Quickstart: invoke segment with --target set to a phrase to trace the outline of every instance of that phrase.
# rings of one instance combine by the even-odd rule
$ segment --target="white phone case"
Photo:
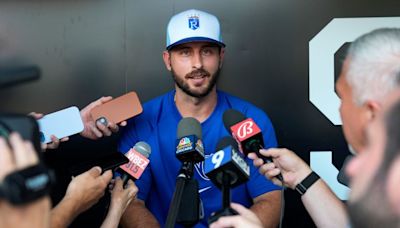
[[[74,106],[68,108],[51,113],[46,115],[42,118],[38,120],[41,137],[41,141],[44,143],[52,142],[50,136],[53,135],[60,139],[64,137],[70,136],[79,133],[83,131],[84,127],[80,114],[79,109]]]

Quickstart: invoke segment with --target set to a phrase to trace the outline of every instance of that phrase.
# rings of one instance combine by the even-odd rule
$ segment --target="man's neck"
[[[210,116],[214,109],[217,103],[217,94],[215,86],[212,91],[206,96],[201,98],[196,98],[188,95],[178,88],[176,88],[175,98],[174,98],[176,106],[182,117],[191,117],[195,118],[200,122],[204,121]]]

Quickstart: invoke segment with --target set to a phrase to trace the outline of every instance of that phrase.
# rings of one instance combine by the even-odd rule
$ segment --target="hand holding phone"
[[[46,143],[52,142],[51,135],[55,135],[59,139],[73,135],[82,132],[84,128],[80,113],[78,108],[74,106],[68,108],[51,113],[46,115],[42,118],[38,120],[41,138],[41,142]]]
[[[133,91],[119,97],[113,99],[107,102],[92,109],[91,113],[93,120],[97,121],[99,120],[102,124],[107,125],[107,122],[111,122],[117,124],[141,113],[143,110],[138,97],[136,93]]]

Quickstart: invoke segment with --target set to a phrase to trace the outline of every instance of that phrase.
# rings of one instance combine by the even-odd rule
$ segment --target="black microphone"
[[[259,150],[264,148],[264,144],[263,137],[261,130],[252,118],[247,118],[240,112],[233,109],[229,109],[224,112],[223,117],[223,122],[225,127],[232,135],[236,140],[239,145],[241,151],[246,155],[251,152],[255,152],[259,158],[261,158],[265,163],[269,163],[273,162],[271,158],[260,154]],[[278,174],[277,177],[283,183],[283,178],[281,174]]]
[[[134,147],[129,150],[125,155],[129,160],[129,162],[125,164],[120,166],[118,171],[122,172],[122,179],[125,186],[126,182],[130,179],[136,180],[140,178],[150,161],[149,161],[148,157],[149,157],[151,153],[151,149],[149,145],[145,142],[141,141],[136,143]]]
[[[181,119],[178,125],[177,133],[176,150],[176,157],[182,162],[191,162],[195,163],[199,162],[204,161],[204,149],[202,141],[202,131],[200,122],[194,118],[190,117],[186,117]]]
[[[40,78],[40,69],[36,66],[28,66],[24,67],[4,68],[0,70],[0,88],[9,86],[25,82],[27,81],[36,80]]]
[[[214,213],[209,217],[208,221],[209,225],[218,220],[221,216],[237,215],[238,213],[230,207],[231,197],[230,189],[241,184],[248,180],[250,175],[250,168],[242,156],[238,149],[236,141],[232,137],[228,136],[221,139],[218,144],[215,152],[212,157],[207,158],[205,162],[205,173],[211,180],[222,192],[222,209]]]
[[[226,136],[219,141],[217,145],[216,150],[212,157],[207,158],[205,162],[205,173],[216,186],[221,189],[224,184],[224,180],[223,176],[225,175],[229,177],[229,181],[228,185],[232,188],[237,186],[249,180],[250,170],[249,166],[244,159],[239,151],[236,141],[230,136]]]

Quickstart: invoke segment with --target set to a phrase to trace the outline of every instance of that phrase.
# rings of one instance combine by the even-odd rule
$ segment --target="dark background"
[[[176,13],[191,8],[207,11],[218,16],[222,25],[223,39],[227,45],[224,65],[218,88],[250,101],[263,109],[271,118],[277,134],[279,145],[293,150],[308,162],[310,151],[333,151],[333,164],[339,168],[348,152],[340,126],[335,126],[309,102],[308,59],[308,42],[327,24],[334,18],[361,17],[399,16],[400,2],[396,0],[367,1],[363,0],[338,0],[332,1],[300,0],[217,0],[189,1],[85,0],[0,0],[0,67],[31,65],[38,65],[42,71],[42,78],[38,81],[1,89],[0,94],[0,109],[10,112],[27,113],[32,111],[48,113],[73,105],[82,108],[92,101],[104,95],[118,96],[130,90],[136,91],[143,102],[162,94],[173,87],[173,81],[163,65],[161,54],[165,47],[165,30],[169,18]],[[68,176],[67,168],[71,164],[95,159],[114,150],[115,137],[95,142],[72,137],[71,142],[61,146],[60,150],[46,155],[50,165],[57,168],[59,176]],[[314,225],[305,211],[297,194],[290,190],[286,194],[284,227],[309,227]],[[74,226],[85,223],[94,227],[98,226],[105,203],[105,199],[93,212],[82,217]],[[53,197],[54,202],[59,201],[68,182],[60,180]]]

